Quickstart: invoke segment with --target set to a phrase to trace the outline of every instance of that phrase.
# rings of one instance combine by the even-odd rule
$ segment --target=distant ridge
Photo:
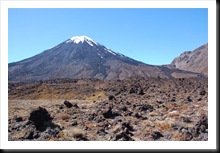
[[[178,57],[173,60],[171,64],[174,67],[184,70],[198,73],[202,73],[206,75],[208,75],[208,43],[205,44],[199,47],[193,51],[190,51],[184,52]]]

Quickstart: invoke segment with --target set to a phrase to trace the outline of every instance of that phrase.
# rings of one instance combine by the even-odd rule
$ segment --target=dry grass
[[[117,126],[116,124],[112,130],[114,133],[118,133],[121,129],[121,125],[119,124],[117,124]]]
[[[87,100],[93,100],[102,99],[106,98],[106,96],[104,92],[102,91],[100,92],[94,93],[93,95],[86,98],[84,99]]]
[[[169,117],[174,118],[178,118],[180,116],[179,112],[175,111],[171,111],[173,112],[170,112],[166,115]]]
[[[174,132],[172,137],[174,141],[182,141],[183,137],[183,134],[182,134],[178,132]]]
[[[120,82],[105,84],[100,83],[99,85],[89,84],[89,82],[83,81],[75,83],[72,88],[70,88],[71,84],[59,86],[54,85],[41,87],[45,89],[38,88],[36,94],[25,95],[30,98],[30,99],[38,94],[43,99],[33,100],[9,100],[9,117],[12,121],[13,126],[16,122],[13,118],[14,115],[21,116],[26,122],[31,111],[39,106],[45,108],[53,118],[52,122],[60,127],[64,128],[58,135],[56,138],[51,138],[51,141],[62,140],[67,141],[88,139],[92,141],[95,140],[113,140],[114,136],[122,130],[122,126],[120,122],[130,122],[134,130],[132,138],[135,140],[149,141],[153,140],[152,136],[156,130],[165,136],[160,138],[157,141],[170,140],[180,141],[187,139],[188,135],[185,135],[178,132],[178,129],[182,127],[187,128],[192,128],[197,123],[199,115],[208,113],[207,106],[208,105],[206,96],[197,95],[193,96],[196,87],[192,87],[188,89],[187,84],[183,82],[186,86],[176,85],[179,82],[173,82],[168,80],[162,84],[161,81],[157,82],[142,81],[143,88],[146,89],[144,95],[132,94],[128,94],[129,88],[126,87],[126,90],[121,90],[122,85],[128,86],[134,83],[129,80],[121,85]],[[103,113],[108,107],[108,106],[113,103],[113,111],[120,115],[112,118],[104,118]],[[148,104],[153,106],[154,110],[139,111],[142,104]],[[68,108],[62,103],[66,100],[79,106],[79,108]],[[109,93],[115,96],[116,100],[112,101],[108,100]],[[193,102],[186,102],[187,96],[190,96],[193,100]],[[18,132],[14,135],[20,137],[24,135],[24,133]],[[176,102],[170,102],[171,97],[176,97]],[[187,122],[182,118],[187,117],[193,122]],[[98,132],[105,127],[106,133]],[[203,99],[199,101],[194,100],[200,97]],[[141,117],[134,116],[138,112]],[[127,107],[126,111],[122,110],[123,107]],[[79,87],[80,83],[82,87],[79,89],[74,87]],[[76,120],[77,124],[72,125]],[[93,86],[97,90],[92,90]],[[60,108],[61,104],[65,107]],[[160,103],[155,101],[159,99]],[[106,89],[98,89],[101,87]],[[19,90],[23,89],[19,86]],[[119,90],[121,93],[117,94]],[[52,99],[45,99],[49,97]],[[184,94],[185,89],[187,92]],[[87,86],[91,86],[88,89]],[[195,82],[193,85],[196,86]]]
[[[158,113],[154,112],[150,112],[148,115],[149,117],[153,117],[158,116]]]
[[[144,120],[142,123],[143,127],[150,127],[154,128],[155,127],[155,123],[148,120]]]
[[[175,72],[171,74],[173,77],[178,78],[184,78],[182,77],[186,78],[194,77],[198,76],[190,73],[184,73],[186,74],[180,73]]]
[[[85,136],[86,132],[84,130],[77,128],[75,128],[71,127],[71,128],[64,130],[63,131],[63,135],[64,139],[70,139],[73,140],[71,139],[81,137]]]
[[[164,132],[170,131],[168,132],[173,131],[172,125],[174,124],[171,122],[166,122],[162,121],[164,122],[157,122],[155,125],[159,131]]]
[[[57,119],[68,120],[72,117],[68,114],[62,113],[59,114],[57,114],[56,117]]]

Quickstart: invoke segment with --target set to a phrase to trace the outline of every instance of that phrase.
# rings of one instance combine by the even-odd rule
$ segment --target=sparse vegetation
[[[207,120],[208,110],[208,83],[207,78],[200,78],[171,79],[153,78],[133,78],[117,81],[118,80],[101,81],[89,79],[76,80],[70,80],[48,81],[29,83],[9,83],[9,141],[19,140],[66,141],[125,141],[193,141],[208,141],[208,124]],[[41,107],[46,116],[51,116],[50,120],[41,121],[38,128],[34,125],[38,123],[35,119],[30,120],[30,116],[37,107]],[[69,103],[65,105],[64,101],[68,101]],[[68,98],[75,97],[72,99]]]

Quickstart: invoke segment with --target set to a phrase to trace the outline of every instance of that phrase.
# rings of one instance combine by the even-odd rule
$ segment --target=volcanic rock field
[[[8,95],[9,99],[8,106],[9,110],[8,127],[8,140],[11,141],[208,141],[208,77],[178,78],[142,78],[134,77],[122,80],[73,79],[57,79],[46,81],[38,81],[26,83],[8,83]]]

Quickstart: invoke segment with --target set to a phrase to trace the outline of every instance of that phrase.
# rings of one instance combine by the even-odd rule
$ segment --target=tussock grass
[[[71,128],[64,130],[63,131],[63,135],[64,139],[70,140],[68,139],[73,140],[73,138],[77,138],[85,136],[86,132],[84,130],[77,128],[72,128],[71,126]]]
[[[57,113],[56,118],[64,120],[68,120],[72,117],[68,114],[62,113],[59,114],[58,115]]]
[[[84,99],[87,100],[94,100],[106,98],[106,96],[104,92],[102,90],[101,92],[97,92],[93,94],[93,95],[86,98]]]

